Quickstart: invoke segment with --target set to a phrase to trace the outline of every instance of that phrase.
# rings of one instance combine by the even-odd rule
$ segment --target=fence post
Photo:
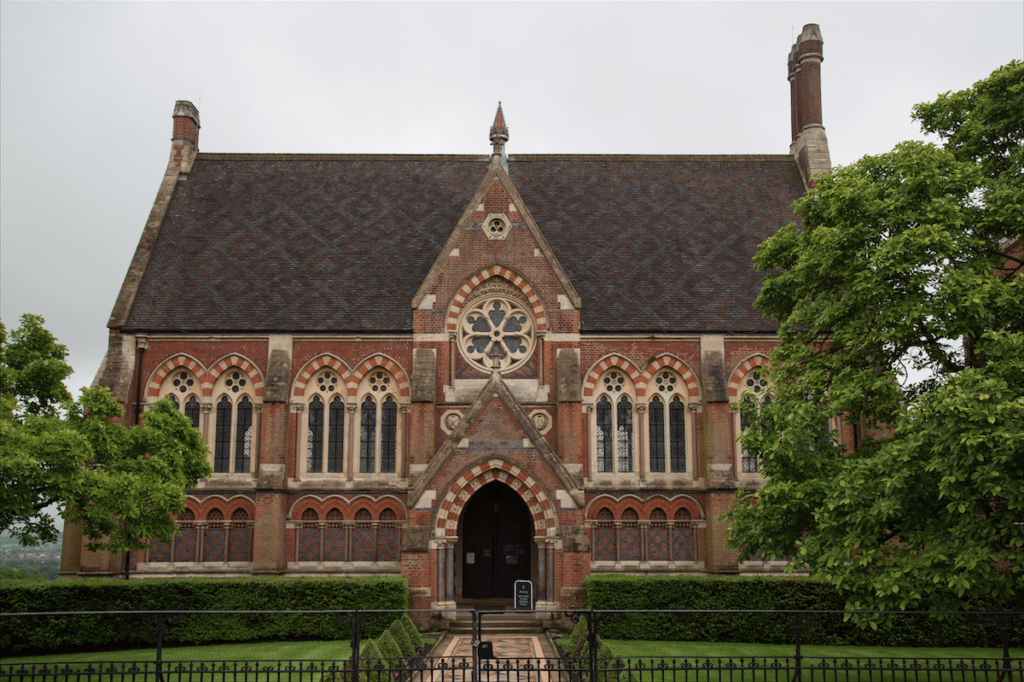
[[[482,620],[481,615],[475,606],[471,613],[473,638],[471,646],[472,652],[472,671],[471,680],[476,681],[482,679],[480,668],[479,650],[479,646],[482,636]]]
[[[157,682],[164,682],[162,671],[162,642],[166,617],[165,613],[156,613],[157,639],[156,662],[156,676]]]
[[[361,645],[361,614],[358,609],[352,614],[351,627],[351,638],[350,638],[352,649],[352,682],[358,682],[359,668],[359,653]]]
[[[792,680],[797,681],[801,680],[802,665],[801,642],[801,636],[804,614],[797,612],[794,623],[795,643],[795,672]]]
[[[1009,654],[1008,639],[1008,615],[1004,613],[998,616],[998,621],[1003,647],[1003,662],[1004,672],[1001,672],[997,680],[1011,679],[1011,663]]]
[[[592,608],[588,620],[588,641],[590,672],[590,678],[589,682],[597,682],[597,640],[598,636],[597,629],[597,624],[594,611]]]

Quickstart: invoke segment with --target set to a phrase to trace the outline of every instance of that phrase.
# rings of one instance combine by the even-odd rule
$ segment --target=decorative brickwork
[[[553,506],[550,499],[536,480],[526,471],[509,461],[500,459],[492,459],[470,468],[453,484],[440,503],[435,523],[435,533],[440,536],[457,536],[458,520],[463,508],[471,496],[484,485],[497,480],[507,485],[519,494],[528,507],[533,520],[535,536],[543,536],[554,535],[558,530]]]

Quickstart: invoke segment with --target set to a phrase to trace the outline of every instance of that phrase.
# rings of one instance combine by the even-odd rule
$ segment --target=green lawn
[[[695,680],[727,679],[733,682],[758,682],[771,679],[788,679],[791,671],[737,669],[732,671],[649,671],[663,661],[677,667],[684,660],[697,667],[703,659],[719,657],[741,659],[748,665],[752,657],[767,659],[758,665],[769,665],[776,660],[783,666],[793,665],[794,648],[789,645],[771,645],[736,643],[625,641],[610,639],[607,643],[616,656],[631,659],[632,666],[642,659],[645,672],[634,678],[635,682],[651,682]],[[165,647],[162,658],[173,666],[175,661],[236,662],[273,661],[328,661],[325,665],[301,665],[302,672],[287,673],[290,682],[322,682],[333,677],[323,668],[335,661],[341,663],[350,657],[351,652],[348,641],[306,641],[300,642],[252,643],[189,647]],[[815,665],[822,659],[851,657],[890,658],[1001,658],[1002,650],[986,648],[806,647],[802,648],[805,665]],[[3,657],[0,663],[42,663],[151,662],[155,660],[156,649],[137,649],[133,650],[13,657]],[[226,671],[206,669],[202,672],[187,672],[167,679],[186,679],[192,682],[230,682],[251,678],[241,671],[235,672],[236,663],[232,663]],[[906,674],[876,671],[856,673],[849,679],[891,681],[904,680]],[[944,673],[919,671],[913,679],[922,682],[964,678]],[[99,682],[110,677],[95,673],[75,674],[76,682]],[[131,675],[134,682],[157,682],[155,673]],[[1014,659],[1024,657],[1024,648],[1010,649]],[[981,676],[976,679],[996,679],[992,670],[987,677]],[[833,679],[821,677],[820,672],[813,679]]]
[[[735,682],[757,682],[789,679],[795,671],[770,669],[772,665],[795,666],[793,645],[769,645],[750,643],[666,642],[606,640],[614,655],[630,660],[631,667],[639,667],[644,671],[632,678],[637,682],[650,682],[725,679]],[[817,667],[810,679],[820,680],[851,679],[867,682],[896,682],[907,679],[923,682],[941,682],[949,680],[997,680],[997,673],[993,670],[982,672],[951,670],[949,661],[942,661],[943,670],[881,671],[891,658],[929,659],[924,665],[931,669],[941,663],[935,659],[997,659],[989,664],[998,667],[1003,650],[988,648],[969,648],[857,647],[804,646],[800,648],[803,658],[800,665]],[[700,666],[708,659],[723,658],[727,661],[712,661],[713,666],[731,661],[739,665],[742,658],[743,668],[728,671],[700,670]],[[874,670],[841,670],[844,664],[860,666],[853,658],[870,659]],[[1024,655],[1024,649],[1017,648],[1010,651],[1012,657],[1019,659]],[[685,663],[693,667],[688,672],[679,670]],[[658,670],[659,663],[677,670]],[[756,663],[758,669],[752,669],[751,663]]]
[[[625,657],[659,658],[664,657],[792,657],[795,650],[793,645],[770,645],[749,643],[633,641],[617,640],[605,640],[615,655]],[[851,646],[841,647],[819,646],[801,646],[801,652],[804,657],[830,658],[834,657],[935,658],[1002,658],[1002,648],[975,648],[959,647],[951,648],[929,647],[925,648],[907,647],[871,647]],[[1010,648],[1011,656],[1017,658],[1024,656],[1024,648]]]
[[[351,649],[348,641],[299,641],[295,642],[280,642],[244,643],[186,647],[164,647],[162,655],[164,661],[227,661],[298,660],[344,660],[351,657]],[[155,661],[157,649],[133,649],[118,651],[106,651],[62,654],[58,652],[41,655],[9,657],[0,658],[1,663],[82,662],[119,661]]]

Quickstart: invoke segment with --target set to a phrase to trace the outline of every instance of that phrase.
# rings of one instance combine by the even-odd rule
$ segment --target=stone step
[[[481,617],[482,631],[483,636],[491,634],[538,634],[545,632],[545,625],[547,621],[532,614],[528,614],[492,612],[483,612]],[[449,621],[449,631],[454,634],[472,634],[473,630],[472,614],[459,612],[454,619]]]

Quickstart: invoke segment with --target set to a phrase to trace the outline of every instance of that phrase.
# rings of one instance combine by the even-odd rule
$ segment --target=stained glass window
[[[617,409],[617,423],[616,427],[617,439],[617,456],[618,472],[633,472],[633,415],[632,406],[627,396],[623,395],[619,401]]]
[[[612,472],[612,415],[611,404],[606,395],[602,396],[598,402],[596,409],[597,427],[597,468],[599,472]]]
[[[361,406],[360,431],[360,473],[371,473],[375,471],[376,465],[375,459],[376,453],[376,424],[377,420],[376,405],[371,396],[367,395]]]

